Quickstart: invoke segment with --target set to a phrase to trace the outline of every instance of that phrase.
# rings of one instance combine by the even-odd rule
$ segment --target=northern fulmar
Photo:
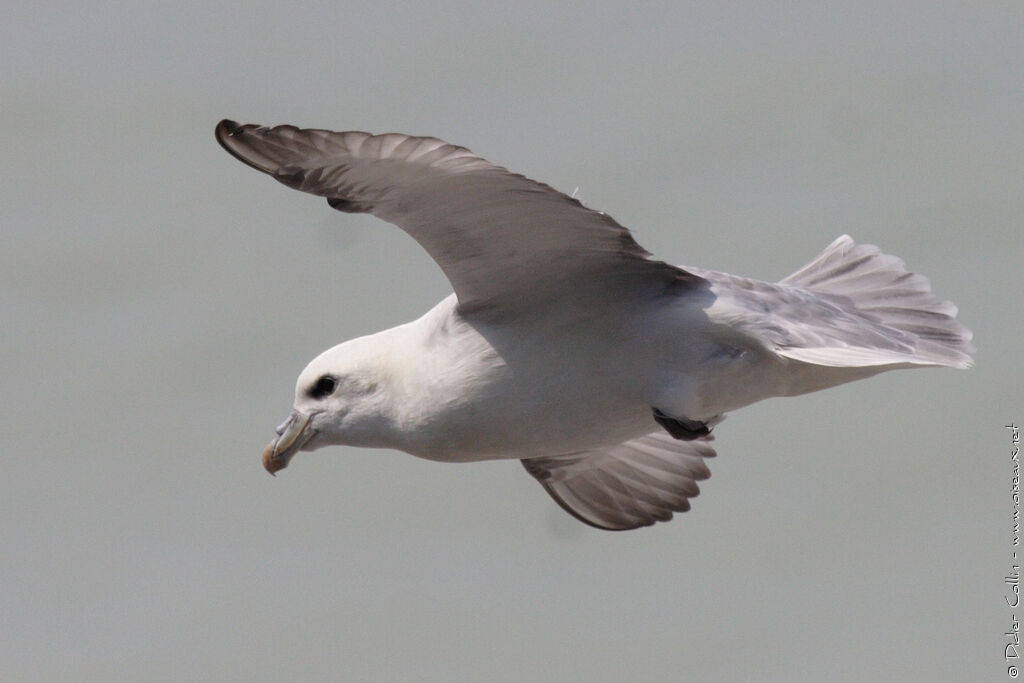
[[[700,480],[707,479],[713,427],[729,412],[769,397],[804,394],[897,368],[972,365],[971,332],[955,320],[956,306],[933,296],[927,278],[907,271],[901,260],[842,235],[809,263],[779,282],[771,283],[654,260],[615,219],[549,187],[491,163],[468,150],[431,137],[246,125],[224,120],[216,128],[216,139],[231,155],[292,188],[320,196],[341,212],[368,212],[403,229],[431,255],[455,291],[416,321],[336,345],[313,359],[298,377],[293,409],[263,453],[263,465],[272,474],[286,467],[296,453],[333,445],[392,448],[433,460],[453,462],[516,458],[565,511],[595,528],[620,530],[647,526],[689,509]]]

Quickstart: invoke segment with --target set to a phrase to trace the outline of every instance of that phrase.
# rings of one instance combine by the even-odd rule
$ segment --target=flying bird
[[[245,125],[225,120],[216,127],[216,139],[234,157],[294,189],[325,197],[330,206],[344,212],[367,212],[408,232],[440,266],[455,292],[415,321],[336,345],[313,359],[298,377],[292,411],[263,453],[263,465],[272,474],[286,467],[296,453],[333,445],[393,448],[427,459],[455,462],[516,458],[562,508],[586,524],[613,531],[647,526],[688,510],[713,454],[711,431],[727,413],[765,398],[803,394],[899,368],[934,366],[969,367],[972,363],[971,332],[955,320],[957,307],[933,296],[927,278],[907,271],[901,260],[842,235],[812,261],[779,282],[771,283],[655,260],[615,219],[547,186],[506,170],[465,149],[432,137]]]

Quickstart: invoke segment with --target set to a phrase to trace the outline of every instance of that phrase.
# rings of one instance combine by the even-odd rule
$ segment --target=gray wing
[[[348,212],[368,212],[403,229],[425,248],[452,283],[462,312],[497,307],[501,310],[593,297],[626,286],[661,288],[682,282],[696,282],[700,279],[677,267],[648,259],[648,254],[618,222],[553,189],[495,165],[461,147],[433,138],[395,134],[373,135],[361,132],[338,132],[282,126],[270,128],[223,121],[216,128],[216,138],[231,155],[295,189],[325,197],[333,208]]]
[[[689,499],[699,494],[698,482],[711,476],[704,460],[716,455],[707,438],[691,441],[677,441],[659,431],[613,446],[580,453],[525,459],[521,461],[528,472],[537,479],[556,502],[573,516],[589,525],[606,530],[627,530],[670,520],[675,512],[690,510]]]

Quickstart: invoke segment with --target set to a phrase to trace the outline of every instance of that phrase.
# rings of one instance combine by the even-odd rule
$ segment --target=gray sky
[[[551,4],[201,3],[145,8],[144,4],[10,3],[0,12],[0,210],[4,476],[0,483],[0,678],[15,680],[794,680],[992,680],[1006,673],[1001,635],[1012,623],[1002,578],[1011,568],[1009,421],[1023,422],[1020,275],[1024,205],[1024,8],[1006,3],[774,3],[610,4],[553,8]],[[585,528],[557,508],[516,462],[443,465],[392,452],[334,448],[300,456],[275,480],[260,468],[259,453],[290,408],[295,377],[309,359],[336,342],[415,318],[450,291],[440,271],[404,232],[369,217],[343,215],[248,170],[216,146],[212,127],[221,119],[437,135],[568,192],[613,215],[661,258],[772,280],[787,275],[844,232],[900,256],[958,306],[980,349],[974,370],[898,372],[802,398],[772,400],[735,413],[717,430],[719,455],[692,511],[654,529],[615,534]]]

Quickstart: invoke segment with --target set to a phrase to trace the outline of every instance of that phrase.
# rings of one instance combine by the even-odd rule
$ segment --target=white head
[[[390,398],[394,374],[389,370],[390,344],[384,332],[344,342],[322,353],[307,365],[298,378],[292,414],[276,430],[278,435],[263,451],[263,465],[272,474],[287,466],[291,458],[300,450],[309,451],[328,445],[384,446],[393,418]]]

